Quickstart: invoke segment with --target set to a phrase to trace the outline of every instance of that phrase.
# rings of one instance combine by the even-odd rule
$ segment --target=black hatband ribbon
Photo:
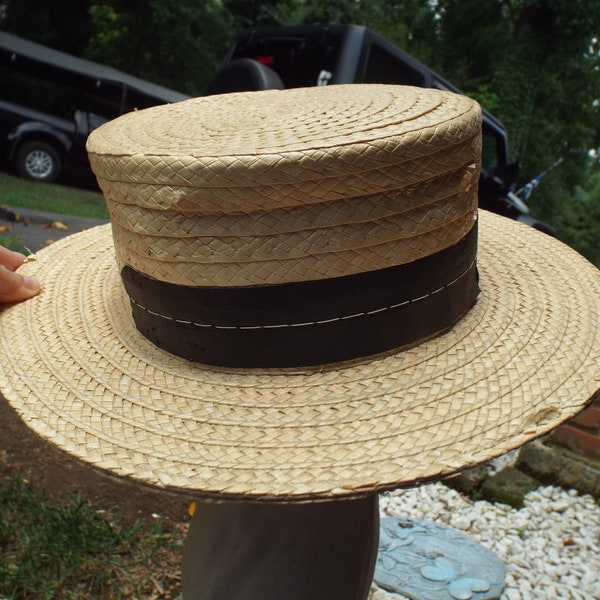
[[[291,367],[321,365],[372,355],[412,345],[449,330],[475,303],[479,292],[476,264],[477,233],[475,227],[460,242],[451,247],[411,263],[376,271],[329,279],[260,286],[234,287],[195,287],[178,285],[155,280],[126,265],[120,273],[131,302],[134,320],[139,331],[157,346],[183,358],[207,364],[231,367]]]

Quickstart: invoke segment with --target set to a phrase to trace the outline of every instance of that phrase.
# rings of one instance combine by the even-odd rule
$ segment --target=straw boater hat
[[[545,433],[580,410],[599,388],[599,271],[559,241],[512,221],[477,209],[481,116],[476,102],[451,93],[396,86],[360,85],[233,94],[203,98],[131,113],[102,126],[88,138],[90,159],[110,209],[111,224],[73,235],[45,249],[22,269],[44,282],[40,296],[1,310],[0,385],[5,396],[34,430],[92,465],[161,486],[192,489],[211,497],[242,497],[284,501],[349,497],[409,485],[447,475],[503,453]]]

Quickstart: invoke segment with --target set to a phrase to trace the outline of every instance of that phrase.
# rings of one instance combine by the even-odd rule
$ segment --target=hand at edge
[[[0,304],[15,303],[30,298],[35,295],[40,291],[40,285],[37,279],[30,276],[20,274],[15,272],[18,267],[24,262],[25,258],[22,254],[12,251],[0,246]]]

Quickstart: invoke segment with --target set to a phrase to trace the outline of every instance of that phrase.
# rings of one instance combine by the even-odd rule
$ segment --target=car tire
[[[53,182],[57,180],[61,172],[62,164],[61,157],[55,148],[49,144],[41,141],[30,141],[21,145],[17,151],[15,164],[16,169],[20,176],[33,181],[44,182]]]

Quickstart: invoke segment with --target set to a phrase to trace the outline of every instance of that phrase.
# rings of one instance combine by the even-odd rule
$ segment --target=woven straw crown
[[[406,88],[357,86],[348,91],[338,88],[271,91],[255,95],[237,94],[199,99],[137,113],[115,121],[93,133],[88,143],[90,160],[110,209],[119,264],[127,264],[160,280],[189,285],[240,286],[335,277],[409,262],[457,243],[471,228],[476,207],[481,128],[480,107],[462,96]]]

